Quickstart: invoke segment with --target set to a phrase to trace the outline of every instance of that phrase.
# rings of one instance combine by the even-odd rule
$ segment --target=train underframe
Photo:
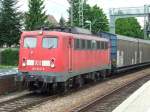
[[[102,70],[100,71],[99,71],[83,74],[78,75],[74,77],[69,78],[67,81],[61,82],[55,82],[55,81],[51,83],[44,81],[38,79],[38,78],[33,80],[29,79],[28,80],[25,76],[22,80],[22,83],[25,88],[27,88],[31,91],[35,91],[47,93],[63,93],[73,88],[79,88],[83,86],[83,85],[88,83],[91,82],[96,82],[101,80],[111,75],[111,71],[109,70]]]

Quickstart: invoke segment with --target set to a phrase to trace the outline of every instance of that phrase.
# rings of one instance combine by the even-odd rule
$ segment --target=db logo
[[[38,60],[35,60],[35,61],[34,65],[37,66],[41,66],[42,64],[42,62]]]

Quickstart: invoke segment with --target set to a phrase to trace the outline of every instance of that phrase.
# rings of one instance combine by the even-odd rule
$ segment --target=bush
[[[1,60],[2,64],[2,65],[13,66],[17,66],[18,64],[19,54],[18,50],[17,50],[8,49],[1,52],[1,56],[2,62]]]

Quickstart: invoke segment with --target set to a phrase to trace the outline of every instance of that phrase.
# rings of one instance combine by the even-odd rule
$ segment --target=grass
[[[17,68],[17,66],[12,66],[0,65],[0,69],[8,69]]]

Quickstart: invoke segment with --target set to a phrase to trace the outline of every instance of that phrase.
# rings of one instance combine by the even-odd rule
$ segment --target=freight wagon
[[[105,32],[100,32],[99,35],[104,38],[106,38],[110,40],[111,50],[111,56],[110,54],[111,60],[112,70],[116,72],[118,72],[126,70],[131,69],[142,66],[150,64],[150,41],[148,40],[144,40],[136,38],[125,36],[113,34]]]

